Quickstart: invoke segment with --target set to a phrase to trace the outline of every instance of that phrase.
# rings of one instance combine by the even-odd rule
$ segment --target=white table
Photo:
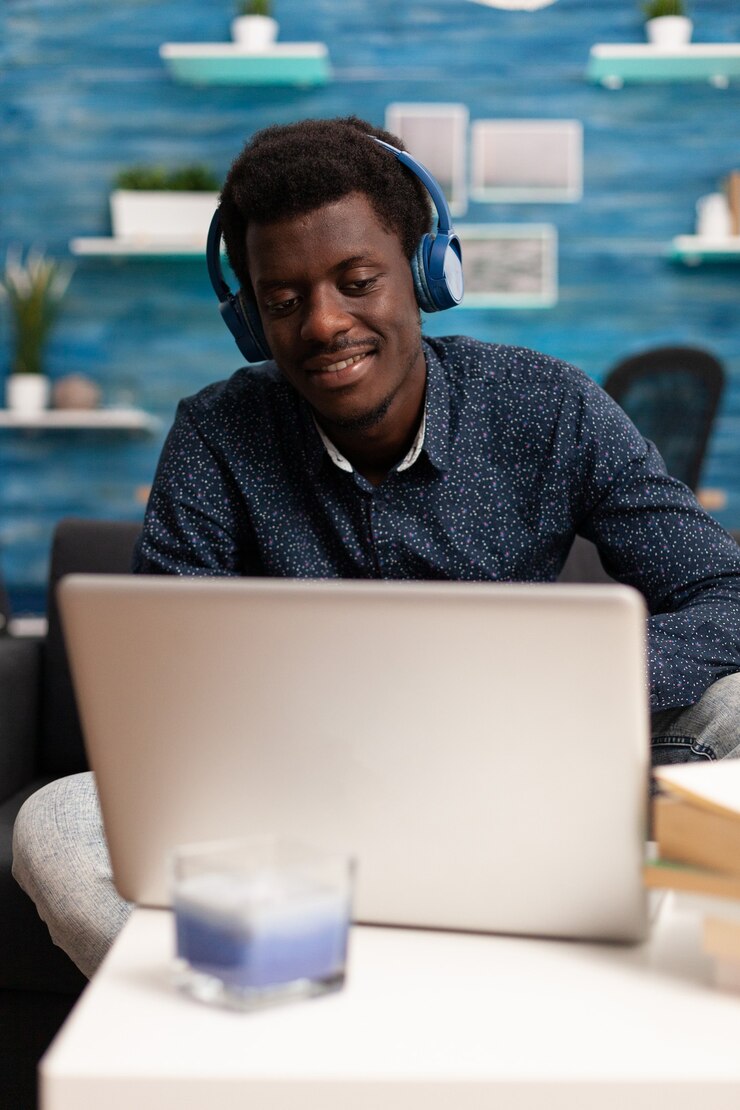
[[[740,995],[724,994],[711,988],[708,961],[699,951],[699,915],[677,906],[667,897],[649,943],[631,948],[368,927],[352,930],[348,984],[341,993],[249,1015],[215,1010],[178,995],[169,984],[167,965],[173,944],[171,915],[164,911],[136,911],[41,1064],[42,1110],[456,1110],[698,1110],[737,1110],[740,1105]]]

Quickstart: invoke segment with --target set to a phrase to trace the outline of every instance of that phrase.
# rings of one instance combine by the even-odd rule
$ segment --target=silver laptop
[[[168,905],[167,857],[174,845],[254,833],[277,833],[353,854],[358,864],[354,917],[361,922],[580,938],[637,940],[645,933],[645,903],[641,880],[646,824],[649,745],[644,603],[637,592],[622,586],[595,586],[178,578],[92,575],[67,577],[60,586],[60,603],[90,765],[95,770],[116,885],[123,896],[146,907]]]

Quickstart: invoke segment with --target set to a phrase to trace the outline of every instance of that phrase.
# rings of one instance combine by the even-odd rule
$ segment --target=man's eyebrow
[[[357,265],[376,265],[377,263],[375,259],[369,255],[355,255],[341,261],[336,268],[339,271],[350,268]]]
[[[378,265],[377,260],[369,255],[354,255],[340,261],[334,268],[335,272],[340,273],[355,266],[364,265]],[[265,292],[275,288],[285,287],[293,284],[294,279],[288,278],[279,278],[271,279],[259,279],[257,283],[257,287],[261,292]]]
[[[284,287],[291,283],[289,279],[273,279],[267,280],[259,279],[256,284],[256,288],[262,291],[268,291],[274,288]]]

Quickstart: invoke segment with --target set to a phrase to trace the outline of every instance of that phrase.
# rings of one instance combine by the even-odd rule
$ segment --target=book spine
[[[740,879],[719,873],[662,860],[656,860],[643,866],[643,884],[649,889],[667,889],[690,892],[734,900],[740,899]]]
[[[655,838],[658,844],[660,858],[720,872],[740,878],[740,817],[733,818],[701,808],[681,799],[659,797],[654,800],[653,814]]]
[[[730,172],[725,181],[725,191],[727,198],[731,216],[731,233],[734,237],[740,235],[740,170],[734,170]]]
[[[710,958],[712,983],[720,989],[740,993],[740,920],[718,917],[710,915],[704,918],[702,936],[702,949]]]
[[[740,993],[740,961],[723,958],[714,958],[712,962],[712,978],[714,985],[720,989]]]
[[[719,959],[734,960],[740,965],[740,920],[710,915],[703,920],[702,948],[705,952]]]

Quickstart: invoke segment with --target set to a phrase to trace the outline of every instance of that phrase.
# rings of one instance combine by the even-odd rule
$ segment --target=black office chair
[[[714,356],[703,350],[689,347],[666,347],[652,349],[619,362],[609,373],[604,383],[604,390],[617,401],[645,437],[655,443],[665,462],[669,473],[696,490],[709,438],[723,389],[725,376],[722,365]]]
[[[2,577],[0,577],[0,635],[7,632],[11,615],[11,611],[9,599],[3,583]]]

